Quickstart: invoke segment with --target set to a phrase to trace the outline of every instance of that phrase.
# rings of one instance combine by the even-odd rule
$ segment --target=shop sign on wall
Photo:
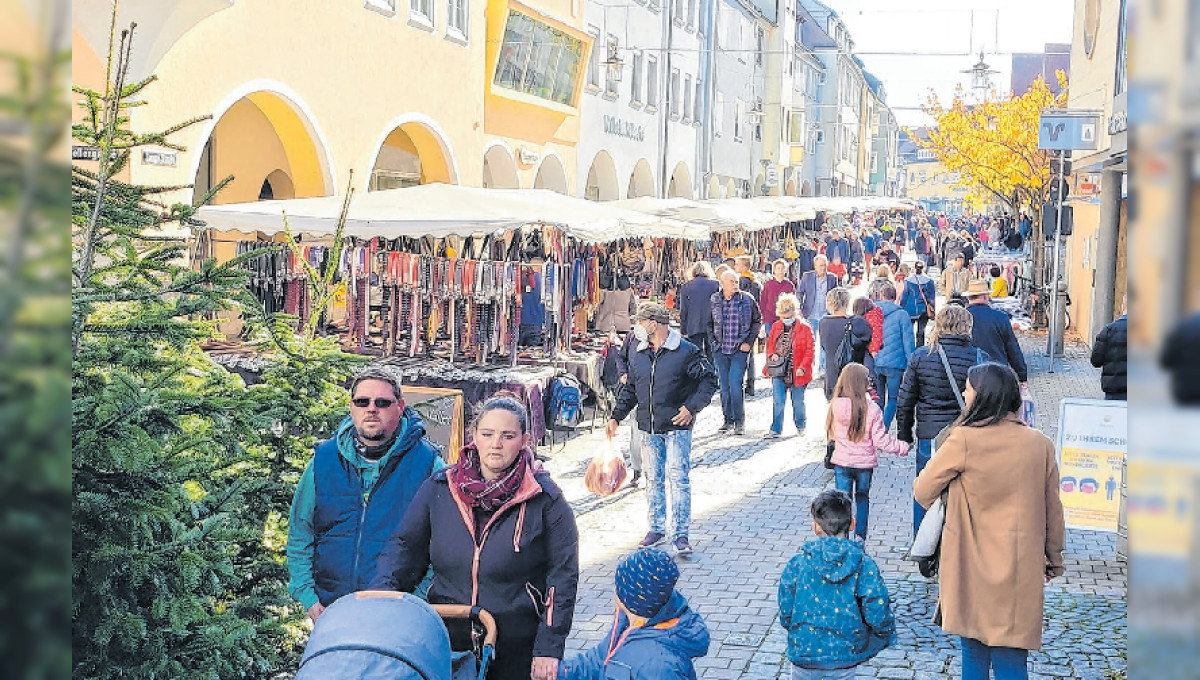
[[[644,141],[645,133],[645,127],[642,125],[623,120],[615,116],[605,115],[603,118],[604,133],[640,142]]]
[[[1060,494],[1067,527],[1116,532],[1118,527],[1123,464],[1127,451],[1127,402],[1069,398],[1061,402],[1058,444],[1060,483]]]

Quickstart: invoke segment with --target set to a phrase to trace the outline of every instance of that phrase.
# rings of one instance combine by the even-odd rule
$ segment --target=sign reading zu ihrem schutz
[[[1122,467],[1127,451],[1127,402],[1069,398],[1061,401],[1058,437],[1058,456],[1060,479],[1060,494],[1067,527],[1071,528],[1117,532],[1121,499]]]

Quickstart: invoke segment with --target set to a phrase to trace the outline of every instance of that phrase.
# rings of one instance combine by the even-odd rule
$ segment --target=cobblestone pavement
[[[708,656],[697,661],[698,676],[705,680],[764,680],[789,677],[785,632],[777,625],[777,577],[799,546],[812,535],[807,507],[814,495],[833,482],[822,464],[825,403],[819,383],[807,390],[808,433],[793,437],[787,424],[783,440],[761,440],[770,423],[771,399],[763,379],[755,396],[747,401],[747,436],[735,437],[716,434],[721,420],[717,401],[698,416],[693,448],[691,539],[697,551],[691,558],[682,558],[679,588],[708,623],[712,639]],[[1115,560],[1115,537],[1110,534],[1068,531],[1066,554],[1067,575],[1046,588],[1045,648],[1032,656],[1032,678],[1104,678],[1106,670],[1124,668],[1126,563]],[[960,669],[957,642],[931,623],[936,600],[936,584],[921,577],[913,565],[900,559],[911,532],[912,459],[883,456],[872,486],[872,534],[865,545],[885,574],[898,624],[897,643],[859,670],[858,677],[903,680],[958,677]],[[583,477],[589,457],[606,442],[599,427],[552,454],[547,465],[577,511],[581,540],[581,581],[568,655],[596,644],[606,637],[613,615],[613,573],[616,562],[635,547],[647,530],[645,489],[626,490],[600,500],[584,488]],[[1052,432],[1061,396],[1098,396],[1098,377],[1087,363],[1086,347],[1067,346],[1067,361],[1059,361],[1054,375],[1045,373],[1045,358],[1036,355],[1039,338],[1021,339],[1029,355],[1031,381],[1041,425]],[[630,429],[623,426],[616,445],[626,448]]]

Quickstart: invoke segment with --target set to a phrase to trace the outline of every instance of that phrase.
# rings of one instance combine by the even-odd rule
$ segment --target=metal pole
[[[1060,332],[1058,306],[1060,302],[1058,291],[1059,287],[1060,253],[1060,238],[1062,222],[1062,208],[1065,179],[1065,152],[1059,150],[1059,174],[1052,181],[1056,190],[1056,215],[1054,235],[1052,243],[1052,268],[1050,277],[1051,293],[1048,348],[1047,353],[1049,365],[1049,373],[1053,374],[1055,370],[1055,360],[1056,340]]]

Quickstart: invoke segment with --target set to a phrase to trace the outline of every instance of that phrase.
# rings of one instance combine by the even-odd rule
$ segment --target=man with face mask
[[[656,303],[643,303],[634,319],[633,332],[639,342],[630,363],[627,383],[620,391],[606,431],[609,437],[614,436],[621,421],[636,407],[648,490],[650,531],[640,543],[640,548],[656,545],[668,538],[665,482],[670,479],[672,500],[670,538],[678,555],[689,555],[693,550],[688,538],[690,518],[690,487],[689,476],[692,427],[696,416],[710,401],[717,388],[716,376],[700,350],[669,326],[669,312]],[[736,275],[728,274],[736,288]]]

